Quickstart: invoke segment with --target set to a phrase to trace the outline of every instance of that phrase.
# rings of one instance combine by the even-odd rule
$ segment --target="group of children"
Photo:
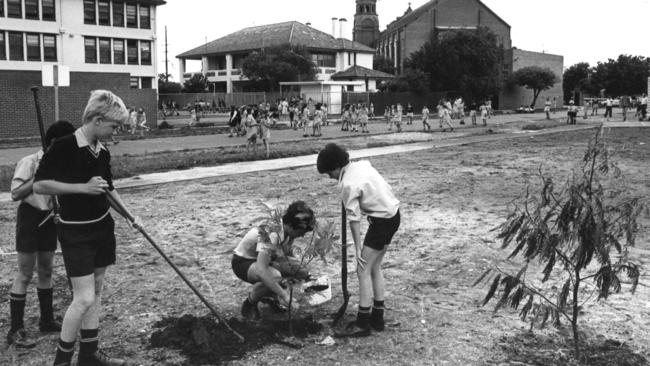
[[[82,115],[82,126],[76,129],[68,122],[60,121],[49,127],[45,138],[48,148],[23,159],[17,164],[11,187],[12,199],[21,202],[18,208],[16,234],[17,270],[10,294],[11,324],[6,343],[21,348],[32,348],[36,344],[28,335],[23,322],[27,288],[36,264],[38,268],[38,296],[41,310],[39,328],[43,332],[60,332],[53,365],[58,366],[71,366],[76,341],[80,342],[77,366],[126,365],[127,361],[109,356],[98,347],[102,287],[107,268],[116,262],[115,223],[108,209],[113,208],[131,217],[114,188],[110,164],[111,154],[101,141],[109,137],[130,115],[121,99],[110,91],[94,90]],[[359,307],[357,319],[337,336],[357,337],[370,335],[371,328],[378,331],[384,330],[383,312],[385,297],[385,281],[380,267],[387,248],[400,224],[399,203],[388,184],[368,161],[351,162],[345,149],[331,142],[318,155],[316,165],[318,172],[337,181],[348,219],[357,258],[357,274],[359,281]],[[242,315],[251,321],[259,318],[258,302],[265,296],[272,295],[285,307],[289,302],[287,291],[279,284],[283,274],[271,265],[275,257],[268,240],[290,251],[293,240],[314,229],[315,214],[305,202],[297,201],[289,206],[282,218],[282,231],[277,235],[266,238],[255,227],[247,233],[234,251],[232,267],[236,276],[254,286],[242,306]],[[58,238],[65,268],[72,291],[72,300],[60,324],[55,320],[52,302],[52,264]],[[246,126],[257,134],[255,116],[247,109]],[[362,242],[360,222],[365,215],[370,224]],[[137,216],[131,224],[135,227],[141,226]],[[261,116],[260,121],[268,121],[269,116]]]
[[[369,108],[366,104],[358,103],[356,104],[346,104],[343,109],[341,116],[341,131],[359,132],[357,125],[361,128],[361,133],[369,133],[368,126],[369,119],[372,115],[371,110],[374,111],[374,107],[371,103]]]

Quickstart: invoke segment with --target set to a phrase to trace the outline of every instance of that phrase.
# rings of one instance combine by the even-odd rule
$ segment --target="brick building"
[[[376,7],[377,0],[356,0],[356,10],[353,39],[375,48],[377,53],[393,61],[395,69],[399,72],[403,69],[404,61],[414,52],[418,50],[430,39],[431,35],[464,29],[469,30],[486,27],[496,34],[498,41],[506,51],[502,68],[502,74],[505,81],[510,74],[522,67],[534,65],[551,68],[558,78],[558,82],[552,89],[541,94],[542,106],[546,96],[554,97],[558,100],[562,101],[562,91],[563,57],[535,52],[518,50],[512,47],[511,26],[479,0],[431,0],[416,9],[411,9],[410,4],[403,14],[387,25],[386,29],[379,33],[378,13]],[[500,109],[514,109],[520,106],[526,91],[520,88],[507,89],[504,84],[503,92],[498,96],[493,96],[493,105]]]
[[[42,85],[42,69],[44,65],[56,65],[67,66],[70,71],[70,87],[59,87],[59,117],[80,126],[81,116],[91,90],[102,88],[111,90],[123,98],[127,106],[144,107],[150,126],[156,126],[157,108],[156,7],[165,4],[165,0],[136,0],[128,2],[117,0],[0,0],[0,109],[0,139],[37,136],[38,132],[34,102],[30,87]],[[41,87],[41,107],[46,127],[55,120],[53,87]]]

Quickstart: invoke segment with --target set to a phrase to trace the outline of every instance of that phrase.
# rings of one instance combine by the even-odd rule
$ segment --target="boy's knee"
[[[96,298],[94,293],[85,293],[74,296],[73,301],[75,304],[83,309],[87,309],[91,307],[95,302]]]
[[[27,269],[28,268],[24,268],[20,267],[17,273],[16,279],[21,285],[26,286],[31,282],[33,276],[33,272],[31,268]]]

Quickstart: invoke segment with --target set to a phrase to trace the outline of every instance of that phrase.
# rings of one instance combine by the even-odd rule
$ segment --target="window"
[[[4,1],[0,1],[0,17],[4,17],[5,16],[4,11]]]
[[[99,41],[99,60],[101,64],[110,64],[111,62],[111,44],[110,39],[106,38],[100,38]]]
[[[9,59],[13,61],[24,61],[23,37],[23,33],[15,32],[8,32],[9,48]]]
[[[124,3],[120,2],[113,2],[113,26],[120,27],[124,27]]]
[[[27,61],[41,61],[40,35],[41,34],[26,34],[27,56]]]
[[[95,1],[93,0],[85,0],[83,1],[84,7],[84,24],[96,24],[96,16]]]
[[[150,10],[149,6],[140,5],[140,28],[146,29],[150,29],[151,28],[150,15]]]
[[[130,88],[133,89],[138,89],[139,87],[139,78],[137,77],[131,77],[130,80]]]
[[[127,40],[127,56],[128,64],[131,65],[138,65],[138,44],[137,40]]]
[[[125,64],[124,42],[124,40],[118,39],[114,39],[113,42],[113,59],[115,64]]]
[[[88,63],[97,63],[97,50],[96,39],[87,37],[84,39],[85,49],[85,62]]]
[[[110,25],[111,16],[110,9],[110,2],[107,0],[99,0],[98,3],[98,21],[99,25]]]
[[[8,17],[15,18],[22,18],[22,1],[20,0],[7,0],[7,13]]]
[[[43,45],[44,61],[57,61],[56,35],[43,35]]]
[[[140,41],[140,52],[141,64],[144,65],[151,65],[151,42],[147,41]]]
[[[53,0],[42,0],[42,20],[53,21],[57,20],[56,19],[55,8],[55,1]]]
[[[127,27],[132,28],[137,28],[137,10],[136,5],[130,4],[126,4],[126,21]]]
[[[39,1],[37,0],[25,0],[25,18],[28,19],[34,19],[38,20],[40,19],[39,12]]]
[[[152,78],[144,77],[142,78],[141,79],[141,88],[144,89],[152,89]]]
[[[319,67],[336,67],[335,55],[331,54],[312,54],[312,59],[315,64]]]
[[[6,60],[7,55],[6,54],[6,48],[5,33],[4,31],[0,31],[0,60]]]

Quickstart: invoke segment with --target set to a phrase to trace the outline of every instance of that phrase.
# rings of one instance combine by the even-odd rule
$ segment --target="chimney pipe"
[[[344,18],[340,18],[339,21],[340,25],[340,29],[339,38],[345,38],[346,26],[346,22],[348,21]]]
[[[335,38],[337,38],[336,31],[336,21],[339,19],[335,17],[332,17],[332,36]]]

